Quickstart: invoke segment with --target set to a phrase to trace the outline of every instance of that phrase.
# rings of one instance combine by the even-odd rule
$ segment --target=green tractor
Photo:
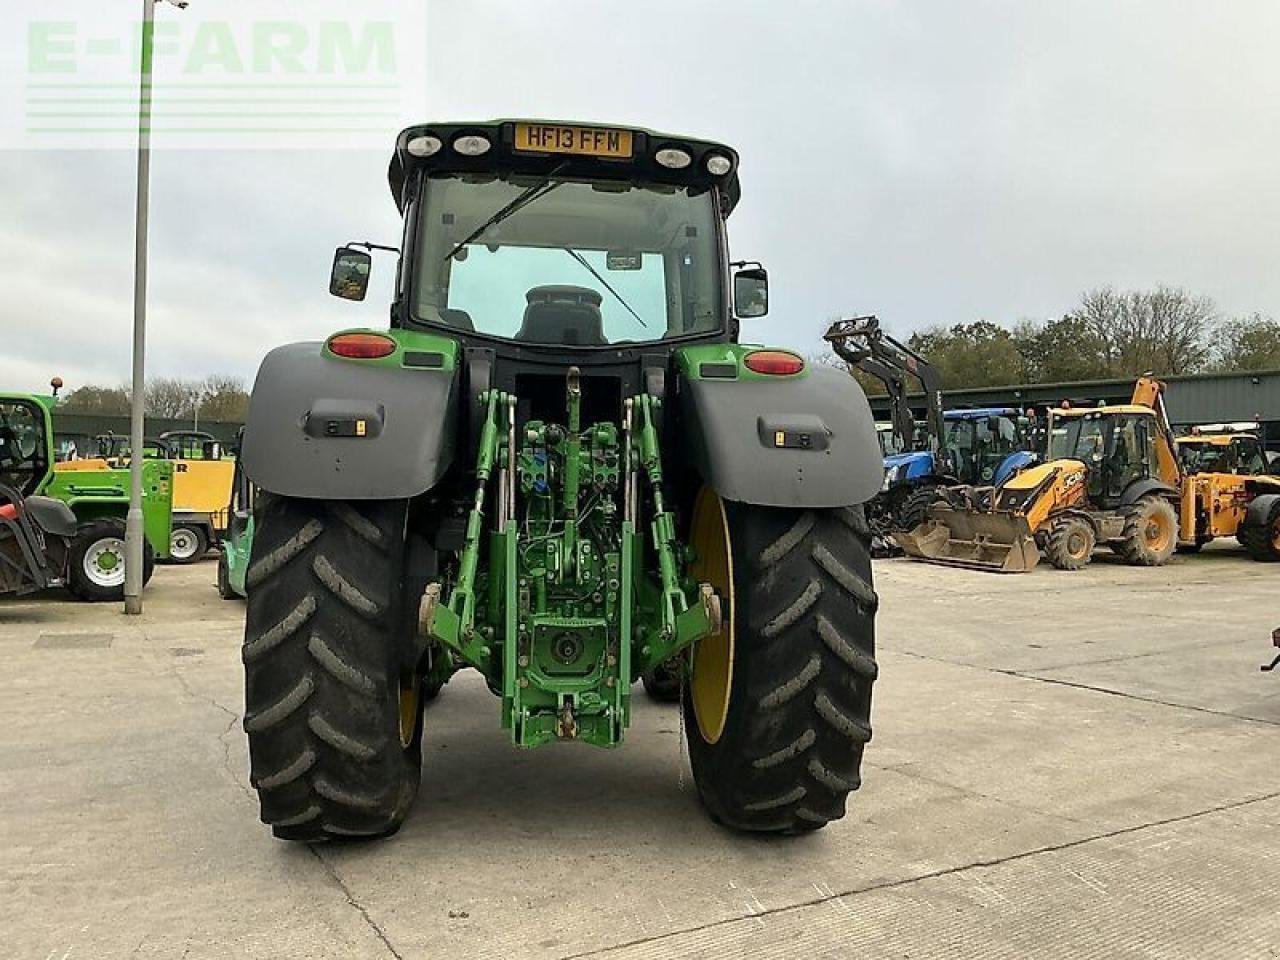
[[[232,475],[231,493],[223,524],[226,531],[219,544],[217,586],[220,597],[226,601],[246,598],[246,576],[252,550],[254,521],[253,515],[254,489],[244,471],[238,452],[243,440],[243,429],[236,443],[237,454]]]
[[[74,514],[77,529],[69,539],[65,559],[65,577],[60,570],[58,577],[75,597],[88,601],[110,601],[123,599],[124,579],[124,540],[130,485],[128,468],[103,468],[100,461],[55,463],[52,411],[56,403],[56,384],[54,396],[0,392],[0,484],[11,488],[24,498],[43,497],[62,501]],[[143,513],[147,548],[144,569],[144,583],[151,578],[156,556],[168,557],[171,521],[172,463],[148,460],[143,467]]]
[[[740,198],[737,153],[721,144],[638,129],[517,121],[413,126],[399,136],[388,177],[404,226],[389,330],[357,329],[277,348],[263,360],[254,387],[242,453],[245,472],[257,490],[245,636],[246,728],[261,817],[279,838],[301,841],[385,835],[397,829],[413,803],[420,777],[424,701],[460,669],[477,670],[498,701],[500,722],[520,748],[573,741],[618,746],[631,719],[633,682],[665,663],[679,663],[683,715],[696,789],[712,818],[734,829],[787,834],[809,832],[843,815],[869,737],[875,603],[863,505],[881,486],[881,454],[867,401],[854,379],[785,351],[739,343],[739,320],[767,313],[767,272],[756,263],[730,263],[725,222]],[[346,300],[365,298],[375,245],[338,249],[329,291]]]

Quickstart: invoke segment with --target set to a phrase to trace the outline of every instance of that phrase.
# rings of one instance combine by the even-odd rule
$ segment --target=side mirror
[[[764,268],[756,267],[737,271],[733,278],[734,311],[737,316],[743,318],[752,318],[764,316],[768,313],[768,274]]]
[[[372,258],[369,253],[348,247],[341,247],[336,251],[331,272],[330,289],[331,295],[351,301],[363,301],[367,295],[370,277]]]

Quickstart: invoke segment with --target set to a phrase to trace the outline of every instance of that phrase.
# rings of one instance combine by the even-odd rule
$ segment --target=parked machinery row
[[[1138,379],[1130,404],[1105,407],[1055,409],[1049,413],[1047,460],[991,487],[960,487],[942,491],[919,525],[895,535],[908,555],[933,562],[1003,572],[1026,572],[1044,556],[1058,569],[1075,570],[1089,564],[1096,545],[1105,545],[1133,565],[1163,565],[1176,551],[1193,552],[1218,537],[1236,537],[1255,561],[1280,560],[1280,477],[1248,472],[1219,472],[1219,468],[1262,465],[1259,458],[1228,460],[1225,452],[1206,462],[1204,452],[1192,450],[1198,441],[1174,439],[1164,404],[1165,385],[1152,377]],[[1206,444],[1232,450],[1230,441]]]

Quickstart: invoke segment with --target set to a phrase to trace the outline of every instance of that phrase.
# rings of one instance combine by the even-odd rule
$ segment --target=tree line
[[[1164,375],[1280,369],[1280,322],[1259,314],[1224,319],[1211,299],[1170,287],[1125,292],[1104,286],[1083,294],[1077,307],[1062,316],[1044,321],[1023,320],[1008,328],[985,320],[949,326],[937,325],[912,332],[907,343],[939,368],[946,389],[1136,377],[1144,371]],[[858,376],[872,392],[883,392],[876,380]]]
[[[200,379],[154,378],[147,381],[144,396],[145,411],[148,416],[164,419],[180,419],[235,422],[243,422],[247,414],[249,398],[242,379],[216,373]],[[90,384],[79,387],[64,395],[59,401],[58,410],[81,414],[126,416],[130,412],[131,390],[128,386],[108,387]]]

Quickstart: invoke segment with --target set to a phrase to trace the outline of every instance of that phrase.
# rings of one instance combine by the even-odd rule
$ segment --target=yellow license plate
[[[633,157],[633,136],[631,131],[592,127],[581,127],[546,124],[522,124],[516,124],[514,149],[521,152],[567,154],[626,159]]]

